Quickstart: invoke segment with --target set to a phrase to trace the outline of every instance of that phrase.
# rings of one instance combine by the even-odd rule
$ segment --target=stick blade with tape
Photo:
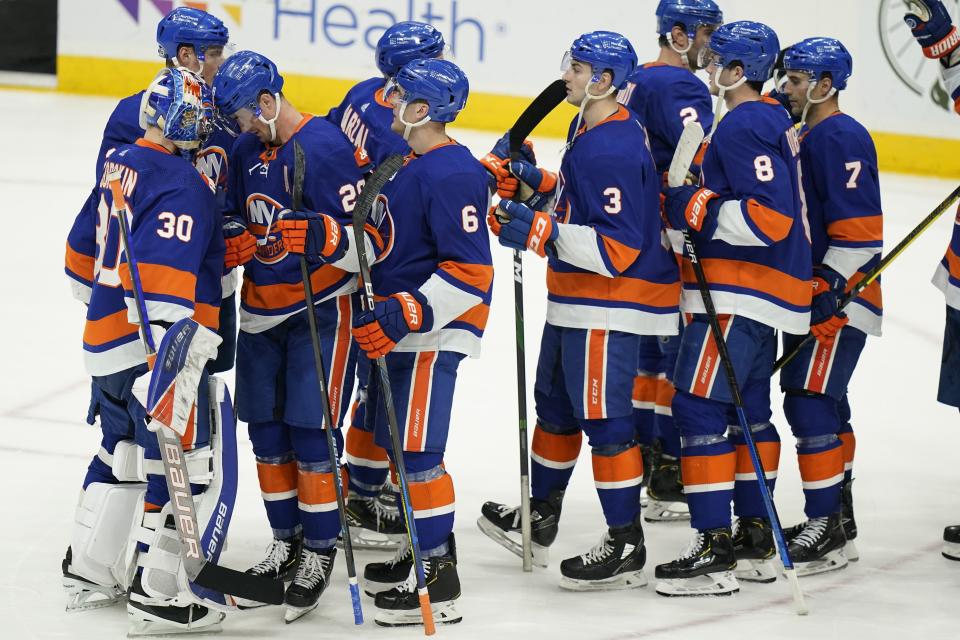
[[[689,169],[695,158],[704,138],[704,132],[702,126],[697,122],[690,122],[684,128],[675,150],[668,173],[668,187],[675,187],[683,185],[688,173]]]
[[[549,85],[526,107],[510,130],[509,137],[509,147],[512,157],[518,154],[524,140],[531,134],[534,129],[550,112],[566,98],[566,83],[559,78]]]

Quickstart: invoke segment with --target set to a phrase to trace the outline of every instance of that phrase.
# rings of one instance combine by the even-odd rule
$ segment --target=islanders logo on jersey
[[[246,206],[248,225],[248,229],[257,239],[257,249],[254,257],[263,264],[275,264],[284,258],[287,254],[281,234],[272,230],[273,224],[284,207],[274,199],[264,194],[258,193],[252,193],[246,200]]]
[[[225,150],[218,146],[211,146],[204,149],[197,154],[195,164],[197,170],[208,178],[219,188],[225,187],[227,179],[227,154]]]
[[[375,239],[377,246],[377,261],[383,260],[388,256],[394,245],[394,221],[390,210],[388,196],[379,193],[371,208],[371,212],[367,224],[368,228],[372,226],[377,231],[377,236]]]

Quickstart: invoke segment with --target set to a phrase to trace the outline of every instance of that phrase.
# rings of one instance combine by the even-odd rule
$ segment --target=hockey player
[[[469,151],[446,134],[446,124],[453,121],[466,103],[469,83],[461,70],[448,60],[422,59],[408,62],[398,73],[385,99],[394,104],[393,132],[402,135],[412,150],[405,164],[380,192],[368,226],[367,250],[377,258],[371,276],[378,303],[355,319],[353,334],[368,359],[385,356],[403,445],[404,462],[434,615],[438,622],[452,623],[462,619],[453,602],[461,595],[453,530],[454,512],[453,480],[443,464],[458,366],[465,356],[477,357],[489,309],[493,272],[488,235],[482,220],[488,204],[487,173]],[[402,547],[392,561],[366,565],[367,590],[375,593],[376,622],[389,626],[422,623],[410,550]],[[307,216],[306,248],[307,254],[353,271],[358,268],[352,233],[326,216]],[[392,453],[385,408],[376,384],[372,384],[368,407],[375,423],[375,443]]]
[[[357,165],[364,173],[371,172],[390,154],[409,154],[410,148],[402,136],[392,131],[393,106],[384,99],[384,93],[399,71],[406,63],[413,60],[440,57],[446,47],[442,34],[431,25],[419,22],[400,22],[386,29],[378,41],[375,52],[375,62],[382,75],[361,82],[350,89],[339,106],[329,112],[326,119],[339,127],[354,146]],[[367,358],[357,358],[357,389],[350,415],[351,424],[346,436],[346,452],[349,482],[348,513],[356,547],[395,547],[406,533],[397,506],[397,495],[394,490],[382,489],[388,473],[388,458],[385,450],[374,442],[373,423],[367,424],[365,408],[370,367]],[[370,530],[383,535],[369,535]]]
[[[332,468],[323,429],[323,415],[310,343],[299,259],[285,248],[282,235],[274,228],[281,211],[290,208],[294,165],[293,140],[306,152],[303,206],[347,221],[363,181],[348,143],[332,123],[300,113],[282,94],[283,79],[273,62],[259,54],[245,50],[228,58],[213,80],[216,109],[243,130],[231,151],[227,213],[238,217],[256,239],[256,256],[244,266],[236,381],[238,417],[247,423],[256,458],[261,492],[274,538],[266,558],[249,572],[293,581],[285,595],[285,617],[288,623],[315,608],[331,574],[340,527],[333,483],[338,481],[337,469]],[[318,325],[333,417],[339,423],[354,375],[349,349],[352,312],[348,294],[356,288],[355,275],[315,261],[310,268]]]
[[[953,24],[949,13],[940,0],[911,0],[907,3],[909,12],[904,19],[922,48],[925,57],[940,60],[942,76],[948,92],[954,101],[954,110],[960,115],[960,30]],[[938,397],[938,401],[951,406],[960,407],[960,378],[956,373],[960,368],[960,350],[956,347],[960,339],[960,260],[960,209],[959,207],[953,234],[945,256],[938,267],[933,279],[934,284],[944,293],[946,301],[946,318]],[[960,561],[960,524],[944,528],[942,554],[948,559]]]
[[[555,214],[533,210],[526,204],[501,199],[498,211],[508,222],[491,215],[489,222],[503,245],[548,257],[548,307],[535,383],[537,421],[532,444],[532,519],[537,564],[546,565],[546,549],[555,538],[562,499],[585,433],[592,450],[594,479],[608,529],[594,549],[561,562],[562,587],[574,590],[634,588],[647,583],[642,571],[646,558],[639,503],[643,465],[633,426],[631,395],[641,335],[673,335],[678,327],[679,275],[672,253],[662,245],[658,194],[660,182],[643,128],[630,111],[616,102],[616,90],[624,88],[638,61],[632,46],[621,34],[598,30],[578,37],[564,57],[563,78],[567,87],[567,101],[581,109],[569,128],[567,150],[562,161]],[[488,536],[508,548],[519,527],[517,509],[487,502],[477,523]],[[535,190],[543,186],[542,171],[523,162],[513,162],[510,169]]]
[[[160,54],[168,68],[179,67],[199,74],[208,87],[224,59],[230,33],[222,21],[205,11],[191,7],[177,7],[159,21],[157,28],[157,42]],[[74,297],[84,303],[89,301],[95,255],[94,222],[97,216],[97,186],[95,186],[77,216],[67,242],[66,271],[71,280]],[[99,184],[104,159],[119,146],[132,143],[144,134],[145,125],[141,120],[143,91],[120,100],[109,118],[97,157],[95,185]],[[223,338],[217,357],[208,367],[214,373],[229,370],[233,365],[236,342],[235,272],[228,270],[225,275],[222,289],[225,297],[220,312],[219,332]],[[232,137],[214,121],[200,151],[196,156],[195,165],[221,189],[218,198],[221,202],[227,173],[226,154],[232,144]],[[249,250],[249,244],[242,246],[244,238],[228,239],[227,268],[235,266],[237,250]],[[237,232],[227,230],[227,235],[232,236]]]
[[[744,401],[744,409],[772,491],[779,458],[779,435],[770,420],[770,378],[776,351],[776,330],[803,335],[808,330],[811,293],[810,247],[801,218],[797,169],[799,145],[789,114],[773,99],[760,97],[763,84],[769,78],[780,47],[775,32],[762,23],[743,21],[723,25],[713,33],[707,58],[712,90],[730,111],[716,129],[702,159],[702,185],[667,189],[663,212],[674,229],[689,229],[722,325]],[[663,595],[729,594],[739,590],[734,568],[758,581],[775,581],[774,548],[758,485],[739,425],[691,264],[685,258],[682,268],[684,287],[680,308],[691,316],[682,337],[674,381],[676,391],[671,408],[682,438],[682,474],[696,536],[680,558],[656,567],[657,591]],[[730,529],[730,501],[739,520],[736,535]]]
[[[132,298],[133,276],[137,275],[156,343],[171,324],[188,316],[214,330],[217,326],[224,247],[212,189],[188,159],[200,144],[207,120],[202,81],[188,72],[172,68],[160,74],[143,95],[144,137],[131,144],[117,147],[102,167],[94,226],[97,256],[91,277],[83,342],[86,369],[92,377],[103,437],[100,453],[87,470],[71,547],[64,562],[64,583],[76,609],[113,603],[127,585],[130,635],[217,630],[223,615],[196,604],[183,606],[176,580],[178,553],[176,534],[163,525],[171,509],[156,435],[147,429],[145,408],[136,390],[146,386],[150,376],[137,328],[138,312]],[[182,440],[195,491],[210,483],[210,398],[202,379],[195,421]],[[107,178],[119,170],[130,215],[130,251],[138,263],[137,274],[131,274],[129,257],[121,242],[117,210]],[[136,564],[130,558],[140,540]],[[216,505],[218,496],[207,496]],[[124,551],[127,536],[133,538]]]
[[[678,141],[687,122],[700,122],[705,130],[710,130],[713,120],[712,103],[707,86],[695,76],[701,51],[706,49],[712,32],[723,22],[722,11],[712,0],[660,0],[656,12],[660,51],[657,61],[642,65],[633,73],[617,99],[636,113],[646,129],[657,172],[664,175],[668,170]],[[648,503],[644,516],[647,521],[689,519],[680,473],[680,437],[673,420],[670,406],[673,395],[672,377],[680,340],[678,336],[642,336],[640,343],[640,359],[637,376],[634,381],[633,402],[638,441],[644,454]],[[678,238],[675,246],[683,246]]]
[[[868,131],[849,115],[840,112],[838,92],[846,88],[852,69],[852,58],[841,42],[831,38],[808,38],[788,48],[783,61],[787,79],[782,91],[789,97],[791,109],[804,123],[800,133],[802,178],[813,252],[814,295],[811,307],[811,332],[817,338],[784,367],[780,382],[785,393],[784,412],[795,436],[808,521],[788,532],[790,555],[800,576],[846,567],[847,561],[858,559],[853,541],[857,532],[853,514],[851,487],[855,441],[851,426],[847,387],[868,335],[880,335],[882,306],[879,280],[872,283],[843,311],[837,311],[842,297],[881,259],[883,223],[876,152]],[[803,337],[784,334],[784,352],[791,352]]]

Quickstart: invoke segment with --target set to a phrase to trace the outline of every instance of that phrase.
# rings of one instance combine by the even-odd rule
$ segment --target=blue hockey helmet
[[[796,71],[808,73],[814,81],[819,81],[825,73],[829,73],[832,80],[832,87],[838,90],[845,89],[849,78],[852,74],[852,56],[840,41],[833,38],[823,37],[814,37],[806,39],[791,46],[784,55],[783,63],[785,71]]]
[[[260,115],[258,100],[263,91],[275,95],[281,92],[284,81],[275,64],[263,55],[250,51],[241,51],[232,55],[222,64],[213,80],[213,101],[218,111],[223,115],[232,116],[245,108],[249,109],[255,117]]]
[[[406,21],[397,23],[386,29],[376,44],[375,58],[378,68],[386,77],[395,77],[402,67],[412,60],[432,58],[436,58],[443,53],[445,46],[443,35],[436,28],[429,24],[412,21]]]
[[[690,39],[695,38],[698,27],[705,25],[713,25],[720,26],[723,22],[723,13],[717,4],[711,0],[660,0],[656,9],[657,31],[659,35],[669,35],[675,25],[682,25]]]
[[[385,98],[389,99],[392,92],[399,90],[401,99],[405,104],[420,100],[425,101],[429,107],[428,118],[433,121],[445,123],[453,121],[461,110],[465,107],[469,91],[469,83],[467,77],[457,65],[450,61],[430,58],[410,61],[399,70],[395,77],[395,82],[390,85],[385,93]]]
[[[775,32],[768,26],[762,23],[751,21],[739,21],[722,25],[712,34],[708,55],[708,61],[722,68],[736,62],[743,67],[745,78],[750,81],[764,82],[770,78],[780,50],[779,40]]]
[[[638,57],[632,45],[626,37],[618,33],[607,31],[596,31],[583,34],[574,41],[569,51],[565,54],[561,68],[564,72],[569,67],[570,61],[574,60],[590,64],[593,71],[593,82],[599,81],[601,72],[609,69],[613,76],[612,84],[614,88],[621,89],[625,86],[629,77],[637,67]]]
[[[211,124],[211,108],[210,91],[200,77],[187,70],[179,68],[167,68],[159,72],[142,96],[140,112],[140,125],[145,129],[149,126],[155,126],[163,130],[163,135],[181,149],[195,149],[200,145],[209,133]]]
[[[207,47],[224,47],[229,41],[229,31],[221,20],[209,13],[193,7],[177,7],[161,19],[157,27],[157,40],[160,56],[166,59],[175,59],[180,45],[189,45],[193,47],[198,59],[203,61]]]

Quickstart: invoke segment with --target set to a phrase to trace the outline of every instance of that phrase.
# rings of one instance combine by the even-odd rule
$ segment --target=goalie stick
[[[323,414],[323,419],[326,424],[325,433],[330,462],[334,475],[334,487],[343,541],[343,546],[355,624],[359,625],[363,624],[363,615],[349,525],[346,518],[346,507],[344,498],[337,446],[333,434],[335,424],[331,409],[321,350],[320,341],[314,307],[314,294],[306,257],[301,255],[300,264],[306,308],[305,312],[307,316]],[[301,210],[306,159],[301,145],[295,140],[293,144],[294,162],[292,192],[292,206],[295,211]]]
[[[433,635],[436,629],[424,573],[423,562],[404,463],[403,450],[388,371],[384,356],[379,356],[374,363],[379,377],[380,394],[386,413],[407,531],[411,546],[419,600],[425,635]],[[403,166],[404,158],[397,153],[385,159],[377,168],[366,182],[352,215],[352,223],[362,285],[361,298],[364,310],[373,310],[375,302],[369,261],[366,250],[364,229],[373,205],[383,186]]]
[[[200,586],[223,594],[270,604],[282,604],[284,591],[282,582],[248,574],[208,562],[203,554],[195,507],[180,435],[174,427],[187,425],[165,425],[158,420],[159,427],[156,432],[160,448],[162,462],[176,528],[180,541],[180,550],[184,569],[190,581]],[[138,312],[139,333],[145,349],[148,367],[153,368],[156,357],[156,348],[150,328],[137,263],[131,249],[129,218],[130,213],[124,196],[120,171],[114,171],[107,175],[119,224],[121,241],[130,271],[132,293]]]
[[[528,438],[527,431],[527,395],[525,357],[525,325],[524,316],[522,251],[513,250],[517,382],[520,462],[522,562],[523,571],[532,572],[532,553]],[[511,160],[518,159],[523,142],[538,124],[558,105],[566,98],[566,87],[563,80],[556,80],[549,85],[526,107],[509,131],[509,146]],[[517,200],[521,198],[518,190]]]
[[[879,277],[882,272],[911,244],[939,218],[960,196],[960,186],[958,186],[929,214],[912,230],[860,280],[851,289],[842,300],[838,310],[841,311],[851,302],[868,286]],[[777,372],[793,359],[802,349],[814,339],[813,335],[808,333],[800,343],[795,346],[793,350],[783,356],[775,363],[773,373]]]
[[[685,250],[694,271],[712,335],[722,362],[739,422],[758,482],[758,486],[764,506],[771,524],[776,546],[791,588],[797,613],[804,616],[808,613],[798,578],[787,548],[782,526],[766,480],[766,476],[743,407],[743,402],[735,372],[702,265],[699,260],[688,228],[683,232]],[[699,123],[691,122],[685,126],[671,163],[668,175],[668,187],[681,186],[704,137],[703,129]]]

